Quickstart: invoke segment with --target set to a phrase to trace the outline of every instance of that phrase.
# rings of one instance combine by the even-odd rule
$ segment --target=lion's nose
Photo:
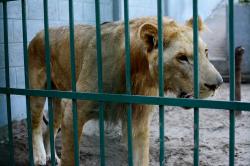
[[[223,80],[221,76],[217,78],[217,80],[216,84],[209,84],[205,83],[204,85],[210,90],[214,90],[213,91],[217,89],[223,82]]]
[[[218,87],[223,83],[223,79],[220,74],[220,77],[217,78],[217,83]]]

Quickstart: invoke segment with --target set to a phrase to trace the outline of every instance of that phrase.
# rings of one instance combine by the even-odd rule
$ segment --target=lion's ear
[[[158,47],[158,30],[156,25],[149,23],[144,23],[144,24],[140,26],[139,31],[140,38],[143,40],[146,46],[148,52],[149,52]]]
[[[200,31],[204,30],[204,25],[202,20],[200,16],[198,16],[198,30]],[[190,19],[186,21],[186,25],[192,28],[193,28],[193,18]]]

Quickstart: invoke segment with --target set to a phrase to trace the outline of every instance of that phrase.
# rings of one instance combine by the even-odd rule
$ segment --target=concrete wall
[[[16,88],[24,88],[24,72],[22,38],[21,8],[21,0],[13,2],[8,2],[8,25],[10,68],[10,79],[11,87]],[[28,42],[32,39],[37,32],[43,29],[43,0],[27,0],[27,16]],[[192,16],[192,0],[165,0],[163,5],[164,9],[163,8],[164,15],[169,15],[181,22]],[[48,10],[49,18],[49,25],[52,26],[68,25],[68,0],[49,0]],[[80,23],[95,24],[95,11],[94,0],[74,0],[74,9],[75,23]],[[130,0],[129,3],[130,19],[143,16],[157,16],[157,1],[153,0]],[[111,0],[101,0],[101,22],[124,19],[123,1]],[[11,96],[11,102],[13,119],[18,120],[26,117],[25,97],[17,96]],[[4,63],[3,26],[2,5],[0,2],[0,79],[0,85],[1,87],[5,86],[4,73]],[[212,0],[208,1],[200,1],[199,9],[200,13],[204,18],[208,16],[216,5],[221,0]],[[7,120],[6,111],[6,104],[4,96],[0,94],[0,125],[6,124]]]
[[[235,5],[235,13],[234,18],[235,22],[234,27],[235,25],[235,47],[239,46],[243,46],[245,50],[243,57],[241,69],[243,75],[243,79],[249,82],[250,80],[250,37],[250,33],[249,35],[250,29],[250,4],[239,4]]]

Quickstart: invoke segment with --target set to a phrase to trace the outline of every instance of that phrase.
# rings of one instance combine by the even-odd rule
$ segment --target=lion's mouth
[[[192,98],[193,98],[193,93],[188,93],[183,91],[179,93],[178,97],[181,98],[189,98],[187,99]],[[184,109],[189,109],[192,107],[184,107],[186,106],[182,107]]]
[[[179,93],[178,97],[181,98],[193,98],[193,93],[188,93],[183,91]]]

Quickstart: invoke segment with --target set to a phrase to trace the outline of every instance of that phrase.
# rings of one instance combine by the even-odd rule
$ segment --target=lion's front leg
[[[149,135],[150,131],[149,126],[150,117],[148,116],[140,116],[143,118],[139,119],[133,119],[133,125],[132,123],[133,129],[133,165],[136,166],[148,166],[149,164]],[[127,122],[125,121],[123,121],[122,126],[123,136],[124,142],[127,142]]]
[[[71,166],[75,165],[74,156],[74,136],[73,121],[72,104],[71,100],[63,100],[62,103],[64,104],[65,108],[65,110],[63,116],[61,129],[62,131],[62,150],[61,161],[59,165],[64,166]],[[82,110],[82,108],[85,108],[84,103],[83,101],[77,101],[78,113],[78,144],[80,147],[80,142],[82,134],[83,127],[85,123],[88,120],[85,115],[85,111]]]
[[[65,111],[63,116],[62,127],[61,126],[62,132],[62,153],[60,165],[63,166],[71,166],[75,165],[74,158],[74,138],[73,119],[72,108],[72,104],[70,100],[67,100],[66,102],[66,106]],[[81,118],[81,114],[78,113],[78,146],[80,143],[80,141],[82,133],[83,126],[85,121],[83,119],[85,118]],[[81,112],[79,109],[78,112]],[[64,100],[63,102],[65,102]],[[79,152],[78,153],[79,155]]]
[[[149,129],[148,127],[144,127],[142,130],[138,129],[135,129],[135,131],[133,141],[133,162],[134,166],[148,166],[149,164]]]

